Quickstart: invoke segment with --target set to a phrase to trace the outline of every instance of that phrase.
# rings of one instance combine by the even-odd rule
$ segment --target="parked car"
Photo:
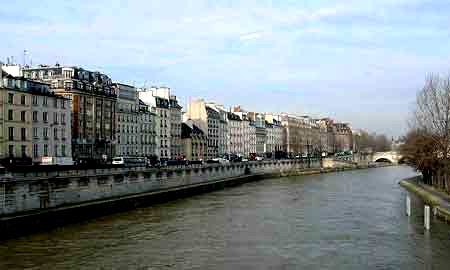
[[[256,158],[257,161],[261,161],[264,160],[264,157],[258,156]]]
[[[224,164],[229,163],[229,160],[222,158],[215,158],[211,160],[215,161],[219,162],[217,163]]]
[[[114,157],[112,160],[112,164],[115,165],[122,165],[126,167],[137,167],[141,166],[143,167],[147,165],[146,160],[145,158],[141,157]]]

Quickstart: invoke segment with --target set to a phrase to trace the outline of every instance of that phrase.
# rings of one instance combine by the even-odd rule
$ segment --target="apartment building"
[[[137,157],[144,156],[139,146],[139,140],[141,129],[141,119],[138,95],[136,88],[129,85],[114,82],[113,87],[117,95],[116,125],[117,129],[116,130],[117,144],[115,154],[116,156]]]
[[[160,159],[171,159],[176,157],[176,148],[180,152],[181,144],[181,108],[171,109],[170,89],[166,87],[152,87],[148,88],[144,88],[138,89],[139,98],[147,105],[153,108],[160,122],[156,124],[156,128],[157,136],[155,148],[157,154]],[[177,97],[172,97],[172,106],[178,105],[174,101]],[[176,146],[172,147],[172,143],[178,143]],[[174,135],[175,139],[172,139],[172,135]],[[179,138],[176,136],[180,134]],[[177,127],[179,127],[179,133]]]
[[[158,138],[157,134],[157,124],[159,124],[158,117],[156,113],[156,109],[151,107],[146,104],[141,100],[139,100],[139,110],[140,136],[138,137],[139,141],[139,148],[140,146],[139,152],[142,153],[142,156],[156,158],[159,152],[156,146]]]
[[[227,115],[227,130],[228,128],[227,135],[228,136],[227,143],[226,152],[230,154],[240,155],[244,155],[244,135],[241,121],[242,122],[241,118],[237,115],[231,112],[228,112]]]
[[[274,114],[265,114],[266,129],[267,133],[266,142],[266,148],[265,152],[271,157],[272,157],[274,153],[278,152],[283,151],[284,147],[284,129],[281,124],[281,122],[278,117],[273,115]]]
[[[72,158],[70,126],[70,100],[55,94],[49,90],[49,85],[45,83],[33,81],[25,78],[8,75],[0,70],[1,75],[0,92],[0,116],[1,122],[0,155],[2,159],[8,159],[8,163],[21,164],[41,163],[50,164],[72,164]]]
[[[49,83],[52,91],[71,100],[71,110],[72,120],[71,124],[72,142],[72,151],[74,159],[81,162],[86,161],[104,161],[111,158],[115,152],[116,136],[116,106],[117,96],[113,89],[111,79],[106,75],[99,72],[92,72],[79,67],[69,66],[61,66],[57,64],[53,66],[45,65],[40,65],[36,67],[25,67],[22,71],[24,77],[28,79]]]
[[[219,113],[218,132],[217,142],[218,146],[218,156],[222,156],[227,153],[228,137],[229,139],[228,133],[229,129],[228,128],[228,113],[225,109],[223,105],[217,104],[214,102],[207,102],[206,105],[207,106],[212,109]]]
[[[208,105],[205,101],[200,99],[189,102],[188,109],[185,115],[189,119],[205,133],[208,141],[207,146],[207,159],[217,158],[224,154],[219,151],[219,147],[223,147],[221,151],[225,151],[225,146],[222,146],[218,147],[222,136],[225,136],[225,131],[221,130],[225,127],[222,122],[223,118],[220,112],[214,108]],[[221,139],[225,140],[224,138]]]
[[[183,151],[187,160],[192,160],[196,161],[201,160],[205,160],[207,153],[207,148],[208,150],[207,143],[208,143],[206,134],[198,127],[194,124],[192,120],[182,123],[182,132],[181,136],[183,143],[183,147],[184,147]]]
[[[336,152],[351,151],[353,148],[353,141],[352,130],[349,124],[347,123],[334,123],[335,131],[335,143],[336,149],[335,147]]]
[[[37,92],[33,92],[32,97],[31,116],[32,114],[32,152],[33,162],[39,164],[52,164],[69,165],[73,164],[71,142],[71,100],[55,94],[47,89]]]

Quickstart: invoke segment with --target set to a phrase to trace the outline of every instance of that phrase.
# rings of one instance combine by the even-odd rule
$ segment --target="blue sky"
[[[350,122],[354,128],[363,128],[396,136],[404,133],[407,127],[406,120],[414,102],[416,91],[421,88],[427,73],[434,72],[449,73],[450,2],[425,0],[329,1],[269,1],[265,0],[235,1],[117,1],[113,0],[103,1],[28,1],[8,1],[0,5],[0,49],[2,60],[13,55],[22,62],[22,51],[27,48],[34,63],[77,65],[105,72],[117,81],[139,85],[167,85],[185,103],[187,99],[200,97],[228,105],[242,105],[249,110],[268,112],[290,112],[333,117],[341,121]]]

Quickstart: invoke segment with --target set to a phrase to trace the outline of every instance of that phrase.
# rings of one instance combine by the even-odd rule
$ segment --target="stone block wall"
[[[308,168],[320,168],[320,161],[312,161],[308,163],[297,160],[273,161],[221,164],[212,164],[207,166],[197,167],[155,169],[141,168],[123,168],[63,171],[31,173],[18,173],[9,178],[3,177],[0,181],[0,216],[2,216],[76,204],[99,200],[112,199],[130,195],[185,187],[190,185],[206,183],[246,175],[270,174],[275,175],[290,175]]]

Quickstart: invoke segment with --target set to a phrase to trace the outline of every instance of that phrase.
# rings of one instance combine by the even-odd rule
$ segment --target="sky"
[[[270,0],[172,1],[126,1],[106,0],[77,1],[19,0],[0,3],[0,60],[5,61],[7,56],[14,56],[18,63],[23,63],[23,49],[28,50],[26,61],[35,64],[53,64],[74,65],[107,73],[114,81],[142,86],[161,85],[170,87],[184,106],[189,99],[202,98],[228,106],[241,105],[248,111],[297,113],[321,117],[330,116],[341,122],[349,122],[355,130],[360,128],[397,137],[407,131],[407,119],[413,107],[417,91],[421,89],[428,73],[449,73],[450,60],[450,1],[428,0],[382,0],[372,1],[350,0],[332,1]]]

